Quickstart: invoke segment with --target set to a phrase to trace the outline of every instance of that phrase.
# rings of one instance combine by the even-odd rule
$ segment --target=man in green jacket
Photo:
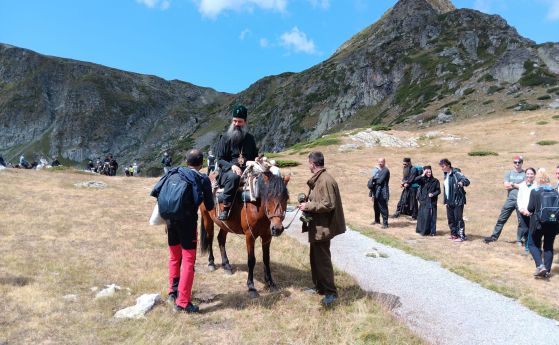
[[[310,247],[310,259],[312,278],[314,285],[314,291],[325,296],[322,300],[322,304],[328,308],[337,298],[337,291],[334,280],[334,274],[330,250],[330,241],[334,237],[345,232],[346,228],[341,198],[337,183],[324,167],[324,156],[320,151],[310,152],[308,159],[309,170],[314,174],[307,182],[309,189],[308,201],[302,203],[297,207],[310,216],[309,222],[303,223],[303,232],[308,232]]]

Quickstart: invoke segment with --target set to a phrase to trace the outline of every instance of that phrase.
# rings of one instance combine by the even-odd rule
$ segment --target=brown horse
[[[258,185],[260,197],[256,202],[244,201],[238,195],[232,206],[230,216],[227,221],[218,220],[216,214],[218,209],[217,204],[213,211],[208,212],[203,203],[200,207],[202,228],[201,232],[202,252],[209,250],[208,265],[212,270],[216,270],[212,246],[214,234],[214,223],[218,225],[220,229],[218,236],[219,249],[221,253],[223,269],[232,275],[232,268],[229,262],[225,248],[227,233],[244,234],[246,243],[248,272],[247,286],[250,297],[255,298],[258,294],[254,286],[253,272],[256,261],[254,249],[256,239],[260,236],[262,245],[265,282],[270,290],[275,291],[277,287],[272,278],[270,267],[270,247],[272,236],[279,236],[284,230],[282,222],[285,216],[288,198],[287,184],[282,178],[267,172],[261,174],[258,180]]]

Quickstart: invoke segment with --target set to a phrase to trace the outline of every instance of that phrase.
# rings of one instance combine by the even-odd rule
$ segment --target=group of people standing
[[[489,244],[498,240],[504,226],[512,214],[516,213],[518,223],[515,243],[531,253],[536,266],[535,277],[549,277],[554,254],[553,249],[554,241],[559,229],[559,184],[552,186],[550,177],[544,168],[537,169],[530,167],[523,170],[523,156],[515,156],[513,160],[513,169],[505,172],[503,185],[507,193],[507,197],[499,215],[492,234],[483,240]],[[559,165],[555,171],[555,176],[559,181]]]
[[[401,181],[402,193],[393,218],[397,218],[403,214],[410,215],[412,219],[417,220],[416,230],[417,234],[436,236],[437,207],[438,197],[441,192],[440,182],[433,176],[432,167],[428,165],[419,167],[413,166],[410,158],[405,157],[403,161],[403,177]],[[456,242],[466,241],[465,227],[463,217],[463,210],[466,203],[466,193],[464,189],[471,183],[466,176],[458,168],[453,168],[451,162],[445,158],[439,161],[439,165],[444,175],[444,203],[446,208],[449,227],[451,231],[450,239]],[[386,166],[386,161],[383,157],[378,159],[378,165],[372,171],[372,175],[368,182],[369,194],[373,201],[374,215],[374,224],[380,225],[380,219],[382,215],[382,228],[388,228],[388,211],[390,171]]]

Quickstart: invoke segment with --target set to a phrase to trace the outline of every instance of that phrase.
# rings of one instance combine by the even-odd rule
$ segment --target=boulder
[[[144,294],[136,299],[136,305],[132,306],[122,309],[116,312],[114,316],[116,318],[122,318],[139,319],[145,316],[146,313],[153,308],[154,305],[162,301],[161,295],[157,293],[153,294]]]

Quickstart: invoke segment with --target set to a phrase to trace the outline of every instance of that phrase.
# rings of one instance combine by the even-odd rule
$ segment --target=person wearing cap
[[[465,225],[463,218],[463,212],[466,201],[466,194],[464,187],[469,186],[470,182],[464,174],[457,168],[453,168],[451,162],[445,158],[439,161],[439,165],[444,174],[444,204],[446,208],[448,223],[451,233],[449,238],[455,242],[462,242],[466,240]]]
[[[394,213],[393,218],[398,218],[402,214],[410,215],[413,219],[417,219],[417,208],[416,189],[412,187],[413,182],[416,177],[418,173],[416,168],[412,165],[411,158],[403,158],[403,177],[401,183],[401,187],[403,188],[401,196],[397,206],[396,212]]]
[[[523,157],[518,155],[513,157],[514,169],[507,171],[504,176],[504,187],[507,192],[507,198],[502,208],[491,236],[484,238],[485,243],[490,243],[498,240],[504,226],[513,212],[516,211],[518,223],[516,240],[517,244],[522,245],[523,237],[522,222],[521,218],[522,216],[519,212],[517,205],[518,188],[520,183],[524,181],[526,175],[524,169],[522,168],[523,162]]]
[[[216,158],[212,150],[209,150],[208,153],[208,159],[207,157],[208,164],[208,168],[207,173],[208,175],[213,171],[215,170],[215,160]]]
[[[226,221],[229,217],[229,212],[234,199],[240,182],[240,178],[246,166],[247,161],[254,161],[258,156],[258,149],[254,138],[247,130],[247,108],[242,105],[237,105],[233,108],[232,115],[232,121],[226,133],[221,136],[216,148],[216,156],[220,172],[218,179],[219,185],[224,188],[221,200],[223,203],[223,209],[218,215],[218,219]]]
[[[416,233],[426,236],[428,235],[435,236],[436,232],[437,206],[438,195],[441,193],[439,180],[433,177],[431,166],[424,166],[422,175],[416,177],[414,181],[416,183],[420,186],[417,196],[419,203],[419,207],[416,228]]]

